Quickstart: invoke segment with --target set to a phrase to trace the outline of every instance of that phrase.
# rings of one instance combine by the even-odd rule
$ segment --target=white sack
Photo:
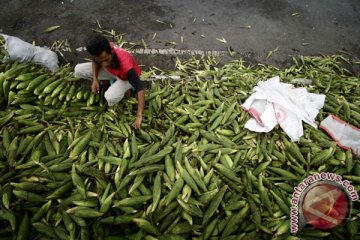
[[[8,55],[4,57],[1,61],[6,62],[12,62],[16,61],[21,62],[32,62],[42,66],[53,72],[57,71],[59,69],[58,62],[58,58],[55,52],[45,48],[34,46],[31,44],[24,41],[19,38],[2,34],[5,40],[5,50],[7,51]]]
[[[254,87],[253,92],[254,92],[245,102],[242,107],[251,114],[254,118],[250,119],[245,125],[246,128],[252,131],[261,132],[270,132],[278,123],[284,131],[285,131],[292,141],[298,141],[303,134],[302,122],[305,122],[316,128],[317,126],[315,119],[321,108],[323,107],[325,99],[325,95],[309,93],[305,88],[296,88],[291,84],[281,83],[279,77],[277,76],[265,81],[261,81]]]
[[[360,129],[345,122],[337,117],[333,115],[329,115],[328,117],[323,120],[320,124],[320,128],[326,131],[337,143],[337,145],[347,150],[348,149],[350,148],[357,156],[360,156]]]

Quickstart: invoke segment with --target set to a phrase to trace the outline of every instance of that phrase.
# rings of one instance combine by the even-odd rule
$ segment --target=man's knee
[[[74,76],[78,78],[91,79],[92,71],[92,69],[89,69],[89,68],[88,64],[84,64],[85,63],[81,64],[77,64],[74,69]]]
[[[77,64],[74,69],[74,76],[80,78],[78,77],[82,77],[80,76],[81,74],[81,68],[80,64]]]

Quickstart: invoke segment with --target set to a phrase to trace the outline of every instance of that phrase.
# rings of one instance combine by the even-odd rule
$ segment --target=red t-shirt
[[[130,69],[134,68],[138,76],[140,77],[141,73],[141,71],[138,65],[134,59],[130,54],[130,53],[114,44],[115,43],[110,42],[110,45],[114,52],[118,58],[120,64],[120,68],[118,69],[114,69],[110,67],[106,67],[107,70],[112,74],[118,77],[123,80],[128,80],[127,74]]]

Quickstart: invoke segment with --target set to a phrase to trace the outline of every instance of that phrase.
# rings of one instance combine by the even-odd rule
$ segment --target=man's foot
[[[130,89],[126,91],[125,96],[127,98],[129,98],[131,95],[131,89]]]
[[[149,90],[151,87],[151,83],[153,82],[149,81],[143,81],[145,86],[145,89]]]
[[[100,80],[99,83],[100,81],[100,86],[110,86],[109,80]]]

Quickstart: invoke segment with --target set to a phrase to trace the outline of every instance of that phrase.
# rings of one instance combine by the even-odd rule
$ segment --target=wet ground
[[[87,36],[100,25],[103,29],[112,30],[122,34],[127,41],[139,43],[138,49],[143,47],[142,38],[148,48],[160,49],[205,50],[222,51],[220,59],[224,62],[234,59],[243,58],[250,62],[257,62],[273,64],[280,67],[286,66],[293,55],[320,55],[335,54],[343,50],[355,58],[360,58],[360,7],[359,0],[301,0],[224,0],[220,1],[212,0],[157,0],[153,1],[107,0],[98,1],[82,0],[39,0],[35,1],[27,0],[0,0],[0,31],[6,34],[17,36],[28,42],[34,42],[41,46],[51,46],[56,40],[67,40],[72,52],[64,52],[66,60],[74,64],[81,62],[87,57],[86,52],[77,52],[77,48],[82,47]],[[169,68],[173,66],[173,55],[149,54],[136,54],[137,61],[146,66],[157,66],[163,68]],[[54,25],[61,25],[59,29],[50,33],[43,33],[44,29]],[[227,52],[228,47],[235,53],[231,58]],[[225,38],[226,43],[218,41]],[[269,51],[274,51],[268,58]]]

